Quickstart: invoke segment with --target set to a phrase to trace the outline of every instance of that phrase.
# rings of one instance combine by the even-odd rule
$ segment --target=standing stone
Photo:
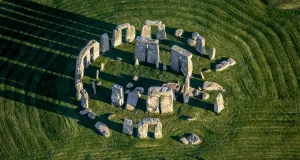
[[[146,62],[147,46],[147,42],[148,40],[146,38],[139,36],[136,39],[135,49],[135,53],[134,58],[140,60],[138,61]]]
[[[103,124],[105,123],[97,122],[95,125],[96,129],[105,137],[109,137],[111,134],[109,128],[108,129],[107,125]]]
[[[122,33],[121,29],[114,29],[113,32],[112,42],[112,46],[114,47],[118,46],[122,44]]]
[[[210,48],[209,57],[210,60],[214,60],[215,56],[216,49],[214,48]]]
[[[127,101],[126,108],[128,110],[134,110],[137,104],[138,100],[140,96],[140,93],[137,91],[131,91],[133,92],[129,92],[127,97]]]
[[[157,61],[156,64],[156,68],[159,69],[159,61]]]
[[[157,139],[162,138],[162,125],[160,121],[159,123],[155,124],[155,128],[154,137]]]
[[[192,33],[192,38],[193,40],[197,40],[197,37],[200,36],[199,33],[195,32]]]
[[[195,46],[196,44],[196,40],[190,39],[188,39],[187,42],[189,46]]]
[[[163,70],[166,71],[167,71],[167,66],[164,62],[163,66]]]
[[[141,122],[139,122],[138,125],[138,137],[142,139],[142,138],[146,138],[147,137],[148,129],[148,124],[145,124]]]
[[[130,135],[134,134],[133,133],[133,125],[132,120],[124,118],[126,119],[124,119],[123,130],[122,129],[123,133]]]
[[[202,36],[198,36],[196,42],[196,49],[201,55],[205,55],[205,40]]]
[[[99,69],[97,69],[96,72],[96,79],[99,79]]]
[[[130,24],[128,28],[127,26],[126,33],[126,42],[130,42],[134,41],[136,34],[135,27],[131,25]]]
[[[160,106],[162,115],[164,113],[169,113],[173,112],[173,102],[174,94],[162,94],[160,98]]]
[[[183,30],[181,29],[177,29],[175,32],[174,36],[177,37],[181,37],[183,33]]]
[[[163,24],[157,26],[157,31],[156,38],[160,40],[165,40],[166,38],[166,36],[165,25]]]
[[[119,106],[122,106],[124,103],[124,94],[123,87],[117,84],[114,84],[112,88],[112,92],[111,99],[113,105],[121,107]]]
[[[135,60],[135,66],[139,66],[139,61],[136,57]]]
[[[224,104],[223,97],[221,93],[219,93],[216,98],[214,104],[214,110],[216,113],[220,113],[224,108]]]
[[[148,44],[147,59],[147,63],[154,64],[158,63],[157,62],[159,63],[160,60],[159,49],[158,43],[154,42],[155,43],[150,43]]]
[[[100,41],[100,52],[104,53],[108,51],[109,51],[109,38],[107,33],[106,33],[102,35],[101,34]]]
[[[147,111],[150,113],[159,113],[159,108],[160,106],[161,113],[166,113],[173,112],[173,102],[174,96],[173,91],[171,88],[165,87],[150,87],[148,90],[147,98],[146,101]]]
[[[104,63],[101,63],[100,70],[100,72],[104,71]]]
[[[145,24],[144,26],[143,24],[141,35],[142,37],[151,38],[151,25]]]
[[[84,89],[83,89],[80,91],[81,95],[81,106],[86,109],[87,108],[89,108],[88,103],[89,96],[88,95],[87,91]]]
[[[171,51],[171,69],[175,71],[180,72],[181,71],[184,75],[185,76],[191,76],[192,74],[193,67],[192,60],[192,53],[176,45],[173,45]]]
[[[92,82],[92,87],[94,91],[94,95],[96,95],[96,88],[95,81]]]
[[[81,93],[80,92],[83,88],[83,84],[81,79],[77,79],[76,82],[76,98],[77,100],[81,100]]]
[[[137,87],[133,90],[136,91],[137,91],[141,94],[145,93],[144,92],[144,88],[142,87]]]
[[[190,78],[188,75],[185,79],[184,90],[183,95],[183,99],[184,103],[188,103],[189,101],[189,96],[190,92],[189,94],[190,84]]]

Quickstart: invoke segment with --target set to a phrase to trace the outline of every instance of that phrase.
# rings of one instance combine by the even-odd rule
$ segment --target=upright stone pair
[[[150,38],[148,38],[139,36],[136,38],[135,53],[134,58],[140,60],[138,61],[146,62],[152,64],[156,64],[160,62],[159,45],[159,41],[157,40],[153,40]]]
[[[132,42],[135,38],[136,34],[135,31],[135,27],[129,24],[130,23],[125,23],[120,25],[119,25],[113,30],[112,45],[114,47],[118,46],[122,44],[122,29],[126,29],[126,42]]]
[[[148,127],[149,125],[153,125],[155,126],[154,137],[154,138],[159,139],[157,138],[162,138],[162,124],[158,118],[146,118],[144,119],[138,123],[138,137],[142,139],[147,137],[148,131]]]
[[[166,35],[165,26],[161,21],[158,21],[146,20],[142,28],[142,31],[141,35],[142,37],[151,38],[151,26],[157,26],[157,31],[156,38],[160,40],[164,40],[166,39]]]
[[[171,88],[167,87],[150,87],[148,90],[147,98],[146,101],[147,111],[150,113],[168,113],[173,112],[173,104],[174,96],[173,91]]]
[[[192,60],[192,53],[176,45],[173,45],[171,49],[171,69],[175,71],[180,72],[181,71],[184,75],[185,76],[191,76],[192,74],[193,67]]]

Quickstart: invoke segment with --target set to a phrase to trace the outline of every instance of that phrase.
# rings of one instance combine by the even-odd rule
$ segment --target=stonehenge
[[[234,59],[230,58],[225,61],[220,62],[222,63],[216,65],[216,71],[221,71],[226,69],[227,68],[236,64],[236,61]]]
[[[176,45],[173,45],[171,51],[171,69],[178,72],[182,72],[184,76],[191,76],[192,74],[193,67],[192,60],[192,53]]]
[[[88,100],[89,98],[87,91],[84,89],[83,89],[80,91],[81,95],[81,106],[86,109],[87,108],[89,108]]]
[[[153,40],[149,38],[138,36],[136,39],[135,51],[134,58],[140,60],[138,61],[146,62],[152,64],[156,64],[160,62],[159,47],[159,41],[157,40]]]
[[[159,119],[160,118],[144,118],[143,120],[138,123],[138,137],[142,139],[147,137],[148,131],[148,125],[154,125],[155,127],[154,138],[159,139],[157,138],[162,138],[162,124]]]
[[[117,84],[114,84],[112,88],[111,100],[113,105],[120,107],[124,104],[124,94],[123,87]]]
[[[138,100],[140,96],[140,93],[137,91],[131,91],[133,92],[129,92],[127,97],[126,108],[128,110],[134,110],[137,104]]]
[[[124,121],[123,125],[123,129],[122,132],[126,134],[131,135],[133,134],[133,124],[132,120],[125,118]]]
[[[164,40],[166,39],[166,35],[165,26],[161,21],[156,21],[146,20],[142,28],[141,35],[143,37],[152,39],[151,34],[151,26],[157,26],[157,30],[156,39],[160,40]]]
[[[173,112],[173,104],[174,96],[173,91],[171,88],[165,87],[150,87],[148,90],[148,92],[146,101],[147,111],[150,113],[168,113]]]
[[[100,51],[101,53],[105,53],[105,52],[109,51],[109,38],[107,33],[104,33],[106,34],[101,35],[100,40],[100,44],[101,48],[100,46]]]
[[[135,31],[135,27],[131,25],[128,23],[123,23],[125,24],[121,24],[116,27],[117,28],[113,30],[113,36],[111,42],[112,40],[112,46],[115,47],[116,47],[122,44],[122,29],[126,29],[126,34],[125,38],[126,42],[132,42],[135,38],[136,34]]]
[[[105,137],[109,137],[111,134],[109,128],[108,129],[107,125],[103,124],[105,123],[97,122],[95,125],[96,129]]]
[[[214,110],[216,113],[220,113],[224,108],[224,102],[223,97],[221,93],[219,93],[216,98],[214,102]]]
[[[196,41],[196,49],[201,55],[205,55],[205,40],[202,36],[198,35]]]

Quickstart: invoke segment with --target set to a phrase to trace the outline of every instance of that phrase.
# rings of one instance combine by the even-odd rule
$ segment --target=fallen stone
[[[196,119],[197,118],[189,117],[188,116],[187,121],[195,121]]]
[[[215,57],[216,52],[215,54],[216,50],[215,48],[214,48],[210,48],[209,57],[210,60],[213,60]]]
[[[195,145],[200,143],[203,141],[195,134],[191,134],[193,135],[188,136],[187,139],[189,143],[190,144]]]
[[[205,55],[205,40],[202,36],[198,36],[196,42],[196,49],[201,55]]]
[[[212,71],[211,69],[204,69],[203,73],[204,71],[204,73],[208,73]]]
[[[180,85],[177,83],[165,83],[161,86],[163,87],[167,87],[173,89],[173,91],[176,93],[174,94],[179,94],[180,90]]]
[[[88,116],[90,119],[95,119],[96,115],[94,114],[96,113],[90,112],[89,111]]]
[[[147,98],[146,101],[147,111],[150,113],[159,113],[159,111],[161,111],[161,113],[166,113],[173,112],[173,104],[174,94],[172,89],[167,87],[150,87],[148,90]],[[159,109],[160,106],[160,110]]]
[[[138,100],[140,96],[139,97],[140,93],[137,91],[131,91],[133,92],[129,92],[127,97],[127,101],[126,108],[128,110],[134,110],[137,104]]]
[[[230,58],[228,60],[224,61],[223,61],[219,64],[216,65],[216,71],[221,71],[226,69],[227,68],[236,64],[236,61],[234,59]]]
[[[132,120],[128,119],[125,118],[124,120],[123,127],[123,131],[122,129],[123,133],[130,135],[134,134],[133,133],[133,125]]]
[[[163,70],[166,71],[167,71],[167,66],[164,62],[163,66]]]
[[[174,36],[179,37],[181,37],[183,33],[183,30],[181,29],[177,29],[175,32]]]
[[[205,92],[199,90],[191,87],[190,90],[190,95],[191,97],[195,97],[199,98],[203,100],[207,100],[209,98],[209,94]]]
[[[128,83],[126,86],[126,88],[132,88],[133,86],[133,84],[132,83]]]
[[[96,79],[99,79],[99,69],[97,69],[96,72]]]
[[[224,108],[224,102],[223,97],[221,93],[219,93],[216,98],[214,104],[214,110],[216,113],[220,113]]]
[[[171,49],[171,69],[178,72],[180,71],[182,72],[184,76],[191,76],[192,74],[193,67],[192,58],[192,53],[176,45],[173,45]]]
[[[190,143],[188,142],[187,138],[183,137],[179,139],[181,140],[180,141],[184,144],[186,145]]]
[[[127,90],[126,89],[125,94],[127,94],[131,91],[129,90]]]
[[[134,81],[138,81],[139,80],[138,76],[134,76],[132,80]]]
[[[187,42],[189,46],[195,46],[196,44],[196,40],[191,39],[187,39]]]
[[[84,115],[90,112],[92,112],[92,110],[88,108],[87,109],[80,111],[79,114]]]
[[[138,93],[143,94],[144,92],[144,88],[142,87],[137,87],[133,90],[140,92]]]
[[[97,122],[95,125],[96,129],[105,137],[109,137],[111,134],[109,128],[108,129],[107,125],[103,124],[105,123]]]
[[[203,87],[201,87],[205,90],[207,90],[211,91],[212,90],[225,91],[225,89],[223,89],[223,87],[217,83],[213,82],[206,81],[203,83]]]

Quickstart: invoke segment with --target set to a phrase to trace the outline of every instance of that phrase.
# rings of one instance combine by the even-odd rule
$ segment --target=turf
[[[16,1],[0,0],[0,6],[0,125],[0,159],[298,159],[300,155],[300,110],[300,13],[300,9],[281,10],[275,7],[279,1],[270,1],[190,0],[186,1],[176,0],[119,0],[68,0],[54,1],[38,0],[20,2]],[[97,89],[97,96],[90,96],[90,106],[97,115],[95,121],[79,115],[79,102],[75,100],[75,87],[74,83],[75,61],[81,49],[92,39],[99,41],[101,34],[108,33],[110,38],[116,25],[128,22],[136,27],[138,36],[143,23],[148,19],[165,22],[168,40],[160,41],[161,60],[170,67],[170,49],[174,43],[193,52],[194,71],[191,80],[191,86],[196,88],[204,82],[200,78],[200,72],[205,68],[213,68],[215,64],[226,58],[235,58],[237,65],[225,71],[204,73],[206,80],[220,83],[227,91],[223,93],[226,109],[218,116],[213,111],[213,101],[218,92],[209,92],[210,98],[207,102],[192,98],[188,104],[183,104],[180,100],[175,103],[174,114],[160,115],[145,113],[145,92],[139,101],[136,111],[131,112],[112,106],[110,100],[111,88],[114,83],[125,85],[137,74],[141,79],[134,84],[146,88],[166,83],[179,81],[182,85],[184,79],[183,75],[170,71],[155,70],[155,66],[143,64],[137,67],[133,65],[134,43],[125,43],[98,58],[85,72],[84,88],[92,94],[91,80],[95,79],[95,72],[103,62],[106,69],[99,76],[103,85]],[[143,117],[159,117],[163,125],[163,139],[157,140],[153,138],[153,128],[151,128],[148,139],[140,140],[135,136],[130,137],[122,133],[123,118],[131,118],[134,122],[134,134],[136,135],[137,124]],[[191,47],[187,46],[186,41],[195,30],[206,38],[207,52],[210,47],[215,47],[217,51],[217,59],[211,62],[205,56],[201,56]],[[196,146],[187,146],[180,143],[179,138],[188,133],[196,133],[203,139],[203,143]],[[105,123],[112,129],[112,136],[106,139],[95,130],[94,125],[98,120]],[[172,35],[179,27],[185,31],[182,38],[177,38]],[[196,121],[189,122],[184,119],[188,116],[197,117]],[[123,61],[110,61],[120,56]],[[110,114],[116,114],[114,118],[108,119]],[[153,27],[153,37],[155,32]]]

